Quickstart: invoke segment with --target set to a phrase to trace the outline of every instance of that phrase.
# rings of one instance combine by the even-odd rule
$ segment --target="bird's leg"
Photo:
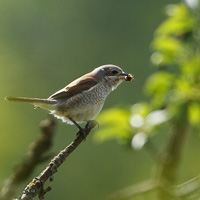
[[[80,130],[84,129],[74,120],[70,117],[68,117],[70,121],[74,123],[78,128]]]
[[[78,129],[79,129],[85,139],[86,137],[86,133],[84,129],[74,120],[70,117],[68,117],[69,120],[75,124],[73,125],[76,125]]]

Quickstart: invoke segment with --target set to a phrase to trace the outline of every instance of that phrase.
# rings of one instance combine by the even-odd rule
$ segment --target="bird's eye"
[[[118,74],[118,71],[117,70],[113,70],[112,73],[114,75]]]

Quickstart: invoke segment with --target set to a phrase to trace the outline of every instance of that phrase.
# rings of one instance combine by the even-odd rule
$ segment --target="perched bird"
[[[87,122],[94,119],[98,115],[102,108],[105,100],[108,95],[123,81],[130,81],[133,79],[133,75],[124,73],[120,67],[114,65],[108,64],[110,65],[104,65],[94,69],[92,72],[86,74],[75,80],[62,89],[53,94],[47,99],[34,98],[18,97],[6,97],[5,99],[8,101],[19,102],[23,102],[33,104],[37,108],[42,108],[48,110],[56,117],[60,119],[64,122],[75,124],[81,131],[82,129],[78,123],[81,122]]]

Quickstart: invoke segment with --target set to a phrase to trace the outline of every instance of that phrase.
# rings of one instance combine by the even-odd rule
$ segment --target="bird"
[[[41,108],[47,110],[57,118],[67,123],[76,125],[79,130],[83,130],[79,124],[79,123],[84,122],[88,122],[96,118],[100,112],[104,104],[106,97],[124,81],[130,81],[134,79],[133,75],[125,73],[121,68],[115,65],[111,64],[107,64],[96,68],[92,71],[71,82],[67,86],[51,95],[49,98],[45,99],[38,98],[16,97],[5,97],[6,101],[17,102],[22,102],[32,104],[37,108]]]

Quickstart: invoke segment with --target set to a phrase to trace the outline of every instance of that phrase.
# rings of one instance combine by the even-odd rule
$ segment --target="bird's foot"
[[[75,135],[78,136],[81,134],[83,136],[84,140],[86,140],[87,134],[86,129],[81,127],[78,127],[79,129],[78,133]]]
[[[82,135],[85,141],[86,141],[86,139],[88,132],[96,126],[99,128],[99,123],[97,121],[93,120],[89,120],[85,126],[85,128],[83,128],[79,126],[78,129],[79,127],[79,133],[78,131],[77,136],[80,134]]]
[[[89,120],[86,125],[85,127],[89,129],[91,129],[95,127],[96,125],[99,129],[99,123],[95,120]]]
[[[86,135],[87,137],[86,128],[83,129],[77,122],[70,117],[68,117],[70,121],[71,120],[74,124],[75,125],[76,125],[79,130],[79,132],[75,135],[77,136],[81,134],[82,134],[82,135],[85,141]]]
[[[69,120],[70,120],[78,127],[79,131],[76,135],[79,136],[81,134],[85,141],[87,136],[87,135],[90,131],[92,129],[96,126],[98,126],[99,129],[99,123],[97,121],[93,120],[89,120],[85,126],[85,128],[82,128],[76,121],[69,117],[68,116]]]

